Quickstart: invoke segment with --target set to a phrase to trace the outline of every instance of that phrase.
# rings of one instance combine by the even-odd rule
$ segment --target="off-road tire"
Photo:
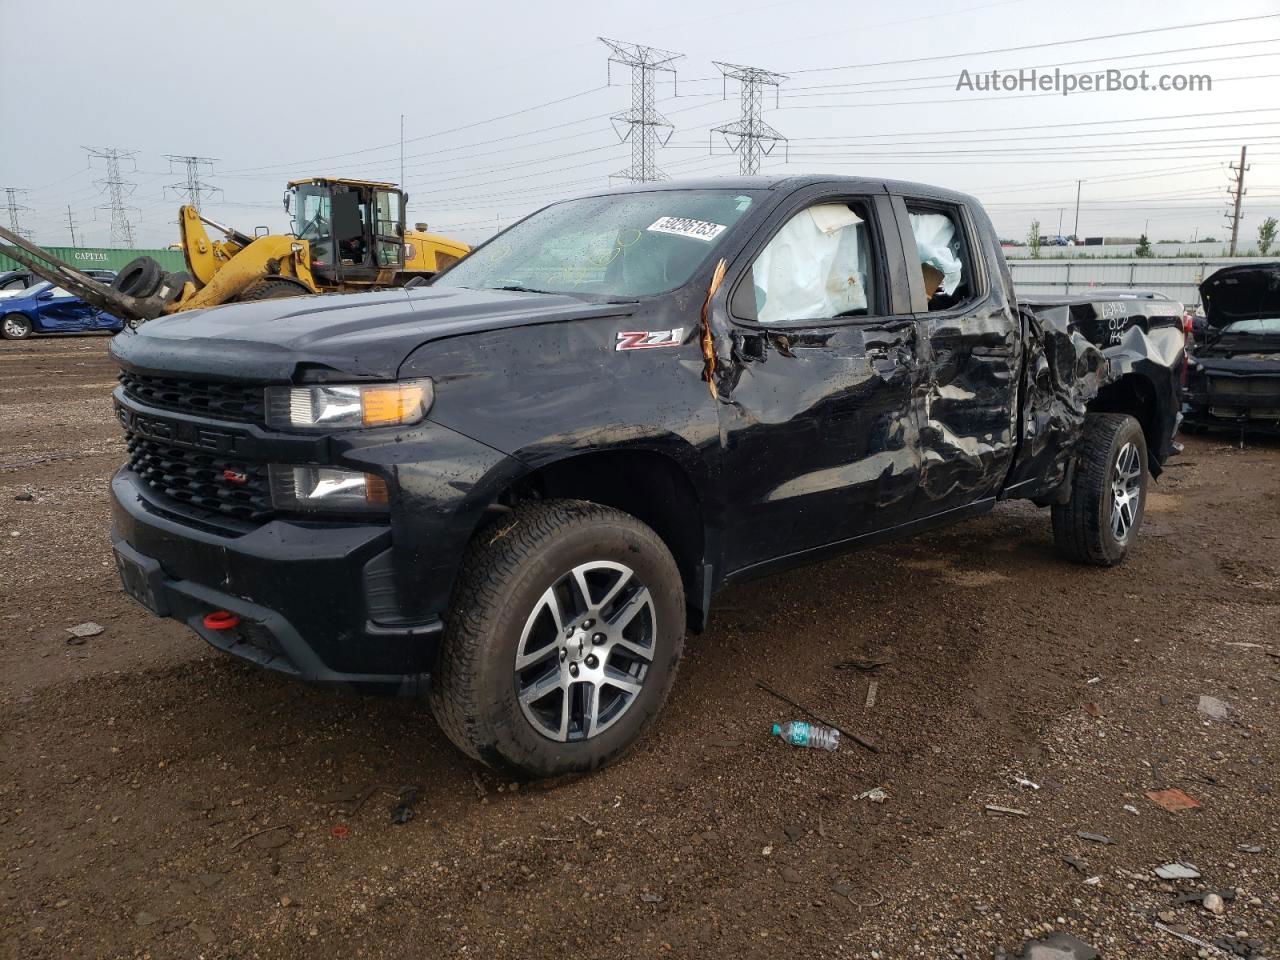
[[[0,317],[0,336],[9,340],[24,340],[30,337],[32,333],[32,323],[26,316],[19,314],[9,314]]]
[[[1052,506],[1052,521],[1055,546],[1062,555],[1076,562],[1099,566],[1113,566],[1123,561],[1139,533],[1144,512],[1149,476],[1147,470],[1147,449],[1144,434],[1138,421],[1130,415],[1108,413],[1087,415],[1077,456],[1069,501]],[[1119,454],[1129,442],[1136,446],[1141,466],[1139,485],[1140,495],[1135,517],[1123,542],[1117,538],[1112,528],[1113,490]]]
[[[648,730],[667,698],[681,656],[686,625],[683,586],[678,567],[664,542],[646,524],[618,510],[585,501],[549,500],[523,504],[479,532],[468,549],[453,597],[439,656],[432,675],[428,699],[440,727],[461,751],[510,777],[534,779],[594,770],[616,760]],[[577,564],[602,560],[626,564],[649,590],[655,613],[654,655],[637,698],[615,723],[586,740],[559,742],[541,734],[520,710],[514,673],[515,655],[525,620],[548,587]]]
[[[163,268],[153,257],[143,256],[130,261],[117,275],[111,284],[114,289],[127,295],[140,298],[150,297],[159,289],[163,276]]]
[[[308,295],[312,292],[299,282],[282,278],[267,278],[256,283],[237,298],[237,302],[250,302]]]

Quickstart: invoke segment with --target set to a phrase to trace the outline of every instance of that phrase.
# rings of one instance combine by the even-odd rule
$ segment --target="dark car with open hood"
[[[991,222],[972,197],[922,184],[810,175],[645,184],[552,204],[513,225],[424,287],[238,304],[161,318],[117,337],[110,350],[122,369],[113,397],[130,458],[112,479],[114,553],[126,591],[156,614],[176,618],[225,652],[307,680],[427,695],[442,728],[461,750],[508,775],[535,777],[594,769],[616,758],[653,723],[673,683],[687,632],[703,630],[721,587],[974,516],[1016,497],[1050,508],[1056,546],[1073,561],[1113,567],[1136,547],[1148,484],[1173,450],[1184,350],[1181,305],[1170,301],[1093,297],[1018,302]]]
[[[1280,435],[1280,261],[1230,266],[1213,274],[1199,286],[1206,320],[1189,366],[1185,395],[1185,414],[1187,426]]]

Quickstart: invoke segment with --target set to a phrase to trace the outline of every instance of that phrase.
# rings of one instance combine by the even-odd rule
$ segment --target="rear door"
[[[1015,453],[1018,386],[1022,355],[1021,327],[1001,279],[995,236],[986,217],[969,206],[940,197],[903,195],[891,199],[903,238],[913,301],[922,339],[923,382],[920,438],[922,456],[919,488],[912,515],[924,519],[995,498],[1002,487]]]
[[[727,503],[733,506],[727,521],[726,568],[730,572],[841,543],[901,523],[909,515],[920,473],[916,392],[920,372],[915,319],[907,289],[898,226],[885,194],[852,196],[817,187],[801,191],[771,214],[754,242],[730,266],[729,323],[735,345],[719,404]]]

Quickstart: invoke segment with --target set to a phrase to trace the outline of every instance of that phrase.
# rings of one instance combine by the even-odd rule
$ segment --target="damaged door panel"
[[[1022,345],[1017,317],[1001,283],[1000,264],[987,261],[975,228],[962,207],[919,196],[892,198],[913,282],[913,303],[927,349],[921,396],[921,479],[913,514],[921,519],[994,498],[1001,487],[1016,448],[1017,381],[1022,359]]]

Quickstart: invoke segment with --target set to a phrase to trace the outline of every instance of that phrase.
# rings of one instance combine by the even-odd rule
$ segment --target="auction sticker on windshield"
[[[710,242],[726,229],[725,225],[687,218],[667,216],[660,218],[648,227],[647,231],[671,234]]]

